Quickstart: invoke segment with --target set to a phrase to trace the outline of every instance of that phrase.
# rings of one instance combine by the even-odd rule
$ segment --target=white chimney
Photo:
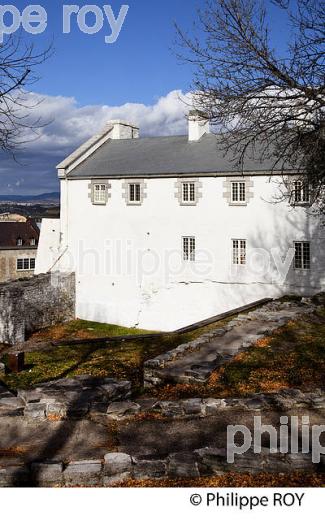
[[[118,120],[113,120],[107,122],[106,128],[113,127],[110,137],[112,139],[132,139],[139,138],[139,127],[132,123],[126,121]]]
[[[189,141],[199,141],[203,135],[210,132],[210,125],[208,117],[205,113],[198,110],[193,110],[189,112],[188,120],[189,128]]]

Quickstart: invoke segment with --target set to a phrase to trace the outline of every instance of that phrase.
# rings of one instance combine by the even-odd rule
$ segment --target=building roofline
[[[85,154],[93,147],[104,137],[110,133],[113,128],[113,125],[107,125],[103,130],[94,136],[93,136],[81,145],[67,157],[56,166],[57,169],[65,169],[72,165],[76,161],[82,157]]]
[[[268,176],[291,175],[297,175],[297,171],[292,169],[293,170],[259,170],[245,170],[244,172],[238,171],[208,172],[189,172],[167,173],[144,173],[138,172],[134,174],[109,174],[108,176],[91,174],[88,176],[80,176],[76,175],[67,177],[67,179],[72,181],[74,180],[105,179],[125,179],[144,178],[148,179],[161,178],[198,177],[202,177],[221,178],[235,176],[233,177],[256,176]]]

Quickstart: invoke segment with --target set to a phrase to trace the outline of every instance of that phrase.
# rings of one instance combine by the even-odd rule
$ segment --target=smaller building
[[[31,219],[24,221],[0,221],[0,282],[4,282],[21,278],[29,278],[34,275],[35,261],[39,238],[39,229],[35,222]]]
[[[27,217],[24,216],[19,214],[6,212],[0,214],[0,222],[25,222],[27,221]]]

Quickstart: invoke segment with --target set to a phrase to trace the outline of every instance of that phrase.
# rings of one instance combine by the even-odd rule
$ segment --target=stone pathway
[[[303,314],[310,314],[316,309],[308,300],[308,305],[303,303],[275,301],[267,304],[260,308],[245,314],[240,315],[231,321],[224,328],[218,328],[189,343],[182,345],[171,351],[145,363],[144,380],[147,387],[168,383],[189,383],[206,382],[213,371],[224,364],[241,351],[251,346],[258,340],[269,335],[292,319],[296,319]]]

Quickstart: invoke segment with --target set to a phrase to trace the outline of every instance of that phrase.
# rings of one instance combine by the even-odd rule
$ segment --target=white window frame
[[[127,186],[128,194],[128,204],[131,205],[141,205],[142,201],[142,187],[141,182],[128,182],[128,188]],[[132,191],[132,187],[133,189],[133,194]]]
[[[20,238],[19,237],[16,241],[16,245],[19,247],[21,247],[23,244],[23,240]]]
[[[107,184],[102,183],[98,182],[93,184],[93,204],[98,205],[106,205],[107,203],[107,191],[108,187]]]
[[[36,246],[36,239],[35,238],[31,238],[30,241],[30,246]]]
[[[309,182],[304,182],[301,180],[297,180],[293,182],[293,187],[292,200],[294,205],[303,205],[310,204],[310,187],[308,183]]]
[[[231,181],[231,204],[238,205],[246,205],[247,203],[247,188],[246,181]],[[235,191],[236,193],[236,197],[234,197]],[[236,186],[236,191],[235,189]]]
[[[181,200],[183,205],[196,205],[197,203],[197,183],[194,181],[182,181],[181,184]]]
[[[18,258],[16,261],[16,271],[20,271],[18,272],[25,271],[34,271],[35,269],[35,258],[31,257],[32,258]],[[22,261],[21,267],[19,267],[19,266]],[[33,265],[30,264],[34,263],[33,264]]]
[[[196,256],[196,237],[192,236],[183,236],[182,239],[182,251],[183,261],[188,262],[195,262]]]
[[[310,271],[311,267],[311,245],[309,241],[294,241],[294,250],[295,252],[293,261],[294,265],[294,270]]]
[[[247,263],[247,240],[245,239],[232,239],[232,264],[235,265],[245,266]]]

